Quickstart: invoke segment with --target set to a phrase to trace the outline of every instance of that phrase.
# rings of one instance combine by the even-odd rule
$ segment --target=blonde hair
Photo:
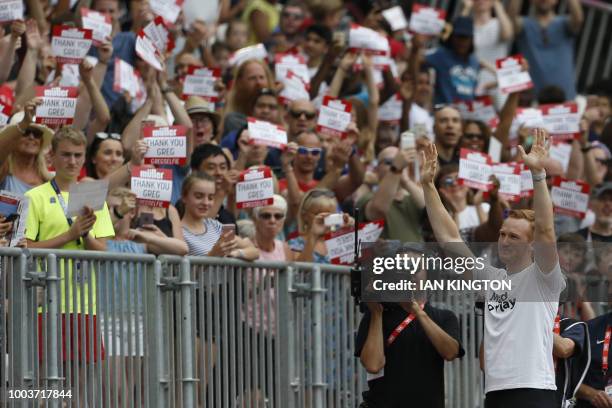
[[[75,145],[79,145],[87,146],[87,140],[85,136],[81,131],[74,128],[65,126],[59,129],[54,135],[51,142],[51,147],[54,152],[62,141],[68,141]]]
[[[287,203],[285,199],[285,198],[278,194],[274,194],[273,199],[273,203],[265,206],[253,208],[253,216],[258,218],[260,210],[265,207],[272,207],[282,211],[285,216],[287,212]]]
[[[306,212],[313,206],[322,206],[328,204],[338,205],[335,195],[331,190],[319,188],[311,190],[304,194],[300,203],[297,216],[298,226],[298,230],[300,234],[305,233],[310,227],[305,223],[304,218]]]
[[[111,190],[108,194],[109,197],[113,197],[122,198],[130,196],[135,196],[135,193],[130,190],[129,188],[125,187],[116,187]]]
[[[514,209],[509,211],[507,218],[519,219],[523,219],[530,222],[532,237],[535,229],[535,214],[534,210],[528,209]]]
[[[227,98],[228,102],[225,112],[237,112],[245,114],[248,114],[252,107],[253,99],[244,96],[244,90],[240,86],[241,80],[247,67],[252,64],[258,64],[263,68],[267,81],[267,88],[274,89],[274,77],[267,64],[260,60],[254,59],[248,59],[242,63],[235,69],[234,76],[235,79],[234,84],[230,90]]]

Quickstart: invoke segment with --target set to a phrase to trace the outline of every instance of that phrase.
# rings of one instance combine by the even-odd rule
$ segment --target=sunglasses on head
[[[96,134],[96,138],[100,139],[105,140],[109,138],[115,140],[121,141],[121,135],[117,133],[97,132]]]
[[[319,156],[321,153],[322,149],[320,148],[312,148],[301,146],[299,146],[296,152],[300,155],[310,155],[314,157]]]
[[[43,133],[41,130],[33,128],[27,128],[24,133],[23,136],[26,137],[32,137],[37,140],[42,139],[43,135]]]
[[[265,220],[269,220],[272,218],[273,218],[278,221],[279,220],[283,219],[285,217],[284,214],[278,213],[273,213],[275,214],[269,213],[261,213],[257,216],[261,219]]]
[[[290,110],[289,112],[292,117],[296,119],[298,119],[303,115],[307,118],[305,119],[311,120],[315,118],[316,116],[316,112]]]

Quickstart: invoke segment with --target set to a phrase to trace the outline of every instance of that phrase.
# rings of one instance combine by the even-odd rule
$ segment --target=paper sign
[[[183,97],[186,98],[193,95],[201,97],[212,102],[217,102],[219,98],[219,94],[215,89],[216,82],[219,81],[221,74],[220,69],[212,69],[193,66],[190,66],[184,79],[183,84]]]
[[[492,173],[492,161],[489,155],[480,152],[462,148],[460,151],[460,156],[458,180],[464,185],[473,188],[485,191],[489,190],[491,186],[490,177]]]
[[[408,27],[408,23],[405,16],[404,12],[400,6],[395,6],[388,9],[383,10],[382,13],[383,16],[389,24],[392,31],[398,31],[403,30]]]
[[[166,22],[175,23],[181,11],[184,0],[150,0],[149,2],[151,9],[157,16],[161,16]]]
[[[172,169],[166,169],[148,168],[141,166],[135,166],[132,168],[131,189],[136,195],[139,204],[154,207],[162,207],[167,208],[171,202],[173,184],[172,179]]]
[[[492,166],[492,172],[499,181],[500,185],[498,193],[503,198],[509,201],[516,201],[520,199],[521,195],[521,165],[517,163],[497,163]]]
[[[292,71],[294,75],[298,76],[304,83],[309,84],[310,82],[310,76],[308,67],[303,56],[298,54],[276,54],[275,59],[275,75],[277,79],[286,77],[288,71]]]
[[[12,109],[11,107],[0,102],[0,126],[6,125],[8,122],[11,115],[11,111]]]
[[[298,100],[310,100],[309,85],[305,82],[297,75],[292,71],[290,70],[285,72],[285,77],[277,77],[284,86],[279,95],[279,98],[283,104],[287,104],[290,102]]]
[[[332,264],[343,264],[347,265],[353,263],[355,250],[355,245],[354,228],[350,227],[345,227],[336,231],[325,234],[325,245],[327,249],[329,258]],[[376,221],[359,225],[358,238],[361,242],[376,242],[382,233],[384,226],[384,220]]]
[[[553,142],[549,150],[549,157],[557,161],[561,164],[564,173],[566,173],[568,169],[572,150],[572,145],[565,142]]]
[[[588,208],[589,192],[590,189],[589,184],[579,180],[570,180],[560,177],[553,178],[553,185],[551,191],[551,197],[553,204],[555,214],[562,214],[581,219],[584,218]]]
[[[36,123],[39,123],[53,126],[60,125],[69,125],[73,123],[75,113],[78,94],[78,88],[74,87],[50,87],[38,86],[34,89],[37,97],[42,99],[42,104],[36,107]]]
[[[528,128],[534,128],[543,127],[542,113],[539,109],[535,108],[517,108],[517,110],[511,126],[510,133],[511,146],[516,146],[518,143],[518,132],[521,127]]]
[[[480,121],[484,123],[493,130],[496,129],[499,123],[499,119],[492,100],[490,96],[486,95],[475,98],[473,101],[469,101],[470,110],[472,119]]]
[[[379,106],[378,117],[379,120],[385,122],[397,123],[401,120],[402,114],[403,102],[399,94],[395,94],[390,98],[383,104]]]
[[[354,51],[361,50],[367,51],[371,54],[380,55],[388,55],[390,52],[390,48],[389,43],[386,37],[373,30],[356,24],[352,24],[349,33],[349,41],[348,48]]]
[[[522,55],[520,54],[496,60],[496,70],[498,86],[502,94],[508,94],[525,90],[533,88],[533,83],[528,71],[524,70],[522,65],[524,60]]]
[[[273,203],[274,185],[270,168],[266,166],[260,166],[260,167],[248,169],[240,174],[239,180],[236,184],[236,206],[238,209],[258,207],[271,205]]]
[[[15,194],[8,191],[2,190],[0,193],[0,215],[6,218],[12,217],[16,214],[18,214],[19,206],[20,202],[23,197]]]
[[[548,131],[554,141],[561,141],[580,138],[580,117],[577,103],[572,102],[556,105],[543,105],[539,107],[542,113],[543,127]]]
[[[0,0],[0,22],[5,22],[17,20],[23,20],[24,12],[24,0]]]
[[[325,133],[334,137],[339,137],[344,138],[347,134],[346,130],[352,119],[351,114],[352,106],[350,102],[334,98],[327,95],[323,99],[323,103],[320,109],[317,124],[316,131],[319,132]]]
[[[85,8],[81,8],[82,24],[83,28],[91,30],[92,32],[93,43],[97,46],[106,41],[112,35],[112,20],[110,14],[103,13]]]
[[[26,224],[29,200],[26,197],[3,190],[4,191],[0,191],[0,214],[14,223],[10,235],[5,236],[9,241],[9,246],[13,247],[17,245],[21,239],[25,236],[25,228]]]
[[[230,56],[228,62],[230,66],[239,66],[245,61],[252,59],[259,60],[265,60],[268,55],[267,51],[263,44],[260,43],[255,45],[243,48],[238,50],[231,55]]]
[[[9,242],[9,247],[14,247],[18,246],[25,237],[29,207],[29,198],[24,196],[20,201],[18,212],[19,216],[14,220]]]
[[[287,143],[287,133],[282,127],[268,122],[249,117],[248,120],[248,129],[250,138],[254,144],[268,146],[278,148],[283,148]]]
[[[75,64],[64,64],[60,66],[62,67],[61,74],[61,78],[59,84],[60,86],[69,87],[78,87],[80,83],[79,65]]]
[[[532,174],[530,170],[525,167],[524,163],[521,163],[521,197],[529,197],[533,196],[533,185]]]
[[[164,22],[162,17],[158,16],[151,22],[144,27],[141,32],[148,38],[149,38],[154,45],[157,50],[162,54],[172,51],[174,47],[174,42],[168,28]]]
[[[178,125],[180,126],[154,127],[147,126],[143,128],[143,140],[147,143],[148,149],[144,157],[144,164],[167,165],[183,165],[186,163],[187,145],[187,127]]]
[[[489,144],[488,153],[491,158],[493,162],[501,162],[502,144],[496,137],[492,136],[491,136],[489,140]]]
[[[444,10],[421,5],[423,4],[414,3],[412,9],[409,25],[410,30],[414,32],[427,35],[438,36],[444,28],[445,24],[446,13]]]
[[[108,191],[108,187],[109,183],[108,179],[103,179],[71,184],[69,190],[69,198],[66,211],[66,215],[69,217],[75,217],[81,215],[85,207],[90,207],[93,211],[98,211],[103,209]]]
[[[163,71],[163,57],[156,48],[152,41],[141,32],[137,37],[136,42],[135,50],[139,57],[141,58],[155,69],[159,71]]]
[[[66,26],[54,26],[52,32],[52,41],[51,43],[52,53],[56,58],[57,63],[64,64],[79,64],[86,56],[92,44],[92,30]]]

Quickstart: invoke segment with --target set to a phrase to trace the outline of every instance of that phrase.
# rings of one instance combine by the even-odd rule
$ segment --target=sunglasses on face
[[[96,134],[96,138],[100,139],[105,140],[109,138],[115,140],[121,141],[121,135],[117,133],[97,132]]]
[[[297,153],[300,155],[310,155],[314,157],[316,157],[320,155],[322,150],[321,148],[311,148],[302,146],[298,146]]]
[[[452,186],[457,185],[457,179],[453,177],[445,177],[442,181],[442,186],[446,186],[448,187]]]
[[[25,137],[30,137],[35,139],[38,140],[42,139],[43,135],[43,132],[37,129],[31,128],[27,128],[24,134],[22,135]]]
[[[386,166],[391,166],[393,162],[393,159],[391,158],[386,158],[381,160],[381,164],[388,165]]]
[[[296,20],[300,20],[304,18],[303,14],[299,13],[283,12],[281,14],[283,18],[291,18]]]
[[[603,166],[605,166],[609,164],[611,160],[609,159],[595,158],[597,159],[595,159],[597,163]]]
[[[302,111],[290,110],[289,112],[292,117],[296,119],[298,119],[303,115],[304,115],[306,119],[311,120],[315,118],[316,114],[316,112]]]
[[[285,217],[284,214],[278,213],[273,213],[275,214],[269,213],[260,213],[258,217],[263,220],[269,220],[272,218],[273,218],[278,221],[284,218]]]
[[[464,133],[463,137],[466,139],[471,140],[479,140],[484,139],[484,136],[482,134],[476,133]]]

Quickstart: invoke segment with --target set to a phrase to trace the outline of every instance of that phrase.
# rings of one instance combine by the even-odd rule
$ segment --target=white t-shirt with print
[[[485,309],[485,333],[484,338],[485,360],[485,393],[498,390],[525,388],[556,390],[553,357],[552,358],[554,320],[558,310],[560,294],[566,286],[559,264],[548,274],[544,274],[535,262],[522,271],[511,275],[506,270],[490,267],[474,273],[475,279],[512,280],[512,290],[487,291]]]

